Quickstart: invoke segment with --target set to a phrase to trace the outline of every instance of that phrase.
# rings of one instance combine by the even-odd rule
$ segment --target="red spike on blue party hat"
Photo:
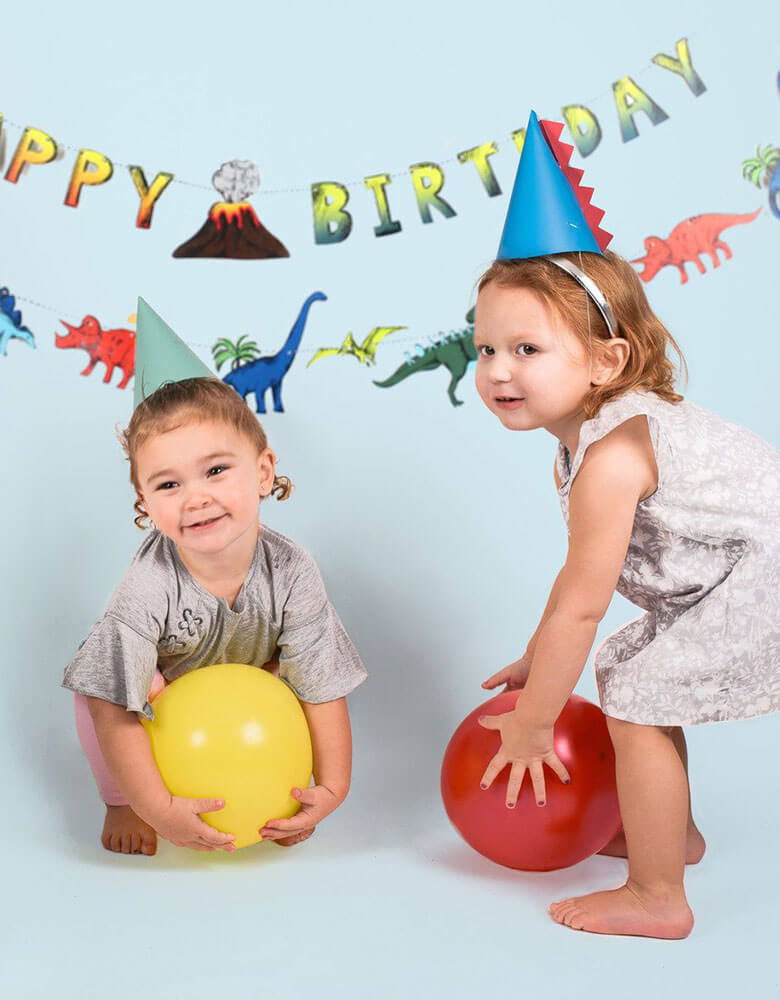
[[[568,164],[574,148],[560,141],[561,123],[539,122],[533,110],[530,116],[498,253],[498,259],[520,259],[576,251],[603,253],[612,237],[598,226],[604,212],[589,203],[594,189],[581,186],[582,171]]]

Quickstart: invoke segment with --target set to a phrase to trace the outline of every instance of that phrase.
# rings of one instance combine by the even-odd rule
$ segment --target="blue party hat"
[[[213,372],[204,364],[149,305],[139,296],[136,317],[134,408],[164,383],[194,377],[215,377]]]
[[[584,172],[568,165],[573,148],[559,140],[563,124],[539,121],[533,110],[530,116],[498,253],[498,259],[522,259],[576,251],[602,253],[612,236],[597,226],[604,213],[589,204],[593,190],[578,184]]]

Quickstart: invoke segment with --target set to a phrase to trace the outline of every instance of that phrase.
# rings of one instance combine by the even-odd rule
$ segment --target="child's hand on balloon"
[[[552,726],[538,726],[522,718],[517,710],[493,716],[485,715],[478,718],[479,724],[485,728],[499,731],[501,738],[501,747],[489,763],[481,779],[481,788],[487,789],[507,764],[511,766],[506,795],[506,807],[513,808],[516,804],[526,770],[529,771],[537,804],[542,807],[546,802],[546,793],[543,764],[547,764],[566,785],[570,779],[568,772],[554,750],[554,732]]]
[[[224,808],[224,801],[215,799],[192,799],[172,796],[168,807],[161,815],[154,818],[152,825],[157,833],[177,846],[182,846],[201,851],[213,851],[221,849],[231,853],[235,851],[234,834],[222,833],[206,823],[200,817],[200,813],[210,813]]]
[[[511,691],[523,688],[527,680],[531,668],[532,656],[526,652],[521,658],[506,666],[486,680],[482,682],[482,687],[488,690],[492,690],[501,684],[505,685],[505,691]]]
[[[302,805],[300,811],[290,818],[268,820],[259,832],[264,840],[273,840],[284,846],[290,846],[310,837],[318,823],[337,808],[343,800],[344,796],[339,796],[323,785],[315,785],[304,789],[293,788],[290,795]]]
[[[289,847],[301,843],[306,840],[312,835],[316,828],[312,828],[274,841],[280,846]]]

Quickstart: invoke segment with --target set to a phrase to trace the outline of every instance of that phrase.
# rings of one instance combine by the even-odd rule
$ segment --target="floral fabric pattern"
[[[756,434],[690,402],[669,403],[650,392],[632,391],[603,405],[596,417],[582,424],[574,458],[561,443],[556,457],[562,512],[568,527],[570,490],[588,446],[631,417],[645,414],[658,468],[658,489],[637,506],[633,530],[616,591],[646,612],[606,637],[593,654],[601,706],[607,715],[640,724],[674,726],[747,718],[780,710],[780,454]]]

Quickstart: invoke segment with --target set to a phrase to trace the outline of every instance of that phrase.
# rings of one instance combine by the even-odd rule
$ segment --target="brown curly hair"
[[[253,443],[259,455],[268,445],[266,435],[260,423],[241,397],[232,387],[215,377],[197,377],[164,383],[137,406],[126,429],[116,432],[130,465],[130,480],[137,494],[134,506],[137,515],[133,521],[142,530],[150,526],[144,522],[149,516],[142,505],[136,462],[137,450],[153,435],[171,430],[187,422],[210,419],[226,423]],[[287,476],[275,476],[270,495],[285,501],[291,494],[293,485]]]
[[[618,325],[617,335],[628,342],[629,354],[625,366],[615,378],[603,385],[592,386],[582,402],[585,419],[592,419],[604,403],[634,389],[650,391],[669,402],[679,402],[684,398],[674,391],[675,367],[666,356],[667,345],[671,345],[678,357],[680,370],[684,369],[687,385],[688,371],[682,351],[650,307],[639,277],[628,261],[609,250],[604,255],[569,253],[557,255],[568,258],[595,281],[609,303]],[[581,286],[559,267],[542,256],[528,259],[494,261],[478,282],[479,292],[491,283],[507,287],[528,288],[537,294],[577,336],[587,351],[602,350],[610,341],[609,332],[601,315]]]

